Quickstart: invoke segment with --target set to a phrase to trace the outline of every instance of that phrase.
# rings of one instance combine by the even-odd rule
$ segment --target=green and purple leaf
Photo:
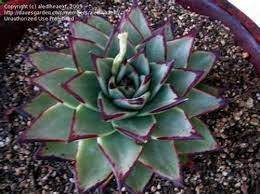
[[[170,75],[174,65],[174,61],[171,61],[171,62],[163,64],[151,63],[150,62],[151,72],[151,82],[150,87],[151,95],[151,99],[155,96],[162,86],[166,81],[169,76]]]
[[[96,139],[88,139],[86,140],[80,140],[79,142],[78,151],[76,156],[76,160],[75,169],[79,192],[84,192],[105,182],[112,172],[108,162],[100,150],[97,143]]]
[[[35,118],[36,117],[41,113],[57,103],[58,102],[46,93],[42,92],[41,94],[36,97],[30,102],[23,107],[21,108]]]
[[[129,58],[127,62],[131,64],[138,73],[138,74],[143,75],[149,75],[150,73],[150,68],[149,63],[145,55],[144,51],[143,51],[130,58],[130,60]]]
[[[82,103],[86,106],[92,109],[97,111],[98,109],[97,103],[98,95],[100,91],[99,83],[98,83],[95,72],[90,71],[86,71],[76,75],[69,80],[63,84],[64,89]]]
[[[74,110],[63,105],[64,104],[57,103],[57,104],[49,108],[40,114],[32,123],[29,129],[23,133],[22,138],[23,140],[32,141],[59,141],[64,142],[68,140],[69,135],[73,122],[73,118]]]
[[[178,156],[174,147],[173,142],[164,141],[150,140],[149,142],[144,145],[142,154],[141,155],[139,159],[139,161],[152,170],[152,171],[161,176],[176,183],[180,181],[180,172],[179,161]]]
[[[116,132],[112,134],[104,137],[99,137],[98,140],[98,144],[103,153],[108,160],[115,176],[119,187],[121,187],[121,184],[130,172],[131,168],[134,166],[140,155],[142,150],[142,146],[138,145],[133,141],[127,137],[126,137],[118,132]]]
[[[64,142],[49,142],[45,143],[37,152],[36,155],[37,159],[38,157],[43,158],[55,158],[59,159],[70,160],[74,161],[76,157],[78,145],[78,142],[76,141],[68,143]]]
[[[70,39],[70,43],[72,51],[73,56],[78,70],[79,72],[84,71],[92,71],[94,70],[93,66],[93,62],[91,58],[91,54],[100,55],[102,55],[104,52],[98,45],[93,42],[87,40],[79,39],[78,39],[71,37]]]
[[[207,113],[215,110],[225,105],[225,101],[221,98],[216,97],[204,92],[194,88],[185,96],[190,100],[188,100],[179,106],[187,114],[189,118],[199,115]]]
[[[88,40],[94,42],[102,48],[105,48],[109,38],[109,36],[100,30],[96,27],[89,24],[87,24],[81,21],[76,20],[71,23],[71,30],[72,36],[79,39],[83,39]]]
[[[105,58],[99,57],[95,55],[92,55],[92,59],[94,66],[94,71],[95,69],[97,79],[99,83],[100,87],[104,93],[104,94],[108,95],[108,83],[111,76],[111,71],[113,63],[113,59],[111,58]]]
[[[67,92],[63,87],[62,89],[62,84],[66,82],[67,80],[71,78],[77,74],[77,70],[76,69],[66,68],[62,68],[64,69],[60,69],[52,71],[37,77],[32,78],[33,83],[37,85],[43,89],[49,94],[57,100],[62,103],[71,107],[76,108],[79,103],[79,101],[68,93]]]
[[[168,140],[185,139],[183,140],[190,139],[196,139],[201,138],[196,132],[193,127],[189,120],[182,109],[176,108],[171,109],[171,110],[155,115],[156,121],[157,121],[155,129],[153,131],[152,136],[158,139]]]
[[[164,84],[166,85],[163,85],[155,97],[144,106],[144,107],[139,113],[140,116],[143,116],[152,114],[156,114],[160,112],[163,112],[172,108],[187,100],[188,99],[180,98],[178,97],[173,89],[169,84]]]
[[[215,150],[219,149],[219,146],[218,145],[211,134],[208,128],[203,122],[196,118],[193,118],[191,121],[196,130],[202,137],[202,139],[200,140],[190,140],[182,141],[184,140],[176,141],[175,140],[175,145],[178,152],[187,154],[188,153],[198,153],[202,152]]]
[[[97,112],[85,107],[86,106],[80,105],[76,110],[75,115],[73,121],[73,125],[71,131],[69,140],[71,141],[79,139],[83,139],[97,137],[107,135],[113,132],[114,130],[111,124],[111,123],[103,121],[100,112]]]
[[[100,92],[98,99],[98,103],[99,107],[102,117],[105,121],[119,120],[125,118],[135,115],[137,112],[132,111],[128,111],[121,109],[113,104],[110,100],[101,93]]]
[[[138,29],[139,29],[140,33],[142,34],[143,38],[147,38],[151,36],[152,34],[152,33],[148,25],[148,23],[142,11],[138,6],[134,5],[131,10],[129,14],[128,13],[128,17],[134,26]]]
[[[201,71],[203,71],[204,72],[202,76],[199,80],[200,81],[207,75],[215,62],[217,57],[214,53],[206,51],[196,51],[191,54],[191,55],[188,62],[188,66],[187,67],[192,70]]]
[[[34,66],[41,72],[39,73],[45,73],[56,69],[67,68],[76,68],[76,66],[74,63],[72,56],[70,55],[59,52],[51,51],[41,51],[39,52],[30,54],[29,57],[29,62]]]
[[[183,96],[192,88],[197,84],[203,73],[202,71],[193,71],[186,69],[174,69],[170,74],[170,75],[167,80],[167,84],[168,83],[172,85],[179,96]]]
[[[195,37],[195,32],[191,32],[189,35],[170,41],[167,42],[167,59],[168,61],[175,60],[175,67],[178,68],[186,68],[187,66],[189,57],[192,50],[193,45]]]
[[[115,105],[121,108],[129,110],[139,110],[144,107],[144,106],[147,102],[148,101],[150,96],[150,92],[147,92],[142,95],[138,97],[134,98],[122,98],[114,99],[113,102]]]
[[[152,177],[153,173],[150,169],[145,167],[144,165],[139,162],[137,162],[131,171],[130,175],[127,178],[125,182],[126,185],[133,193],[142,194],[147,184],[148,184]]]
[[[151,133],[155,126],[156,122],[154,116],[149,116],[139,117],[135,116],[133,117],[117,121],[113,121],[112,123],[114,128],[118,130],[120,132],[132,138],[137,141],[142,142],[148,141],[150,138]]]
[[[88,24],[96,27],[96,28],[104,33],[109,36],[112,32],[114,28],[112,24],[105,19],[99,16],[91,15],[93,16],[91,16],[87,18],[87,22]]]

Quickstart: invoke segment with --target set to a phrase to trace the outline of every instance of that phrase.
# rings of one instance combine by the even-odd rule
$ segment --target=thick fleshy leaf
[[[170,74],[170,75],[167,80],[167,84],[168,83],[172,85],[179,96],[184,96],[190,89],[194,87],[197,82],[200,78],[203,72],[193,71],[192,71],[185,69],[174,69]]]
[[[115,121],[112,123],[114,128],[118,130],[122,133],[138,141],[142,141],[140,142],[147,141],[149,138],[150,140],[150,135],[152,131],[155,126],[156,121],[154,117],[154,116],[149,115],[151,116],[137,117],[135,116],[133,117],[117,121]]]
[[[167,59],[168,61],[173,60],[175,60],[175,67],[178,68],[186,68],[190,54],[191,53],[194,40],[194,33],[191,33],[190,35],[177,39],[170,41],[167,42]]]
[[[34,53],[29,55],[29,59],[32,64],[32,65],[36,66],[39,71],[42,72],[47,72],[55,69],[64,68],[74,68],[76,67],[73,60],[72,56],[70,55],[59,52],[51,51],[39,51],[41,52]]]
[[[109,80],[108,85],[108,89],[109,97],[116,99],[119,98],[123,98],[125,97],[122,91],[118,89],[117,85],[116,84],[115,78],[113,75]]]
[[[171,62],[163,64],[151,63],[150,62],[151,70],[151,85],[150,83],[151,98],[153,98],[157,93],[160,89],[161,87],[166,81],[172,70],[174,65],[174,61],[171,61]]]
[[[158,32],[163,30],[164,32],[164,36],[165,34],[166,41],[169,41],[174,39],[173,32],[173,26],[172,26],[173,24],[169,21],[167,21],[163,26],[152,32],[155,34],[158,33]]]
[[[103,92],[107,95],[108,95],[108,83],[111,76],[111,70],[113,63],[113,59],[111,58],[104,58],[98,57],[94,55],[92,55],[92,59],[93,61],[94,67],[99,84]]]
[[[98,110],[97,101],[98,95],[100,91],[99,83],[98,82],[96,78],[95,72],[90,71],[86,71],[84,72],[79,74],[75,76],[71,79],[66,82],[63,86],[66,90],[82,103],[86,106],[97,111]]]
[[[130,74],[129,73],[127,77],[131,80],[132,80],[134,87],[136,90],[138,88],[140,84],[140,80],[139,76],[136,71],[132,71]]]
[[[176,151],[174,147],[173,142],[163,141],[152,140],[143,146],[143,151],[139,159],[139,161],[143,163],[144,165],[148,167],[154,172],[159,175],[172,181],[178,181],[180,178],[179,160]]]
[[[138,29],[132,24],[131,20],[128,19],[126,15],[124,15],[119,25],[119,31],[122,32],[127,32],[128,34],[129,41],[134,45],[137,45],[142,39],[143,38],[139,31],[139,29]]]
[[[73,123],[74,121],[73,126],[70,136],[70,141],[72,140],[90,138],[102,136],[106,135],[113,132],[114,130],[111,124],[111,123],[103,121],[100,112],[97,112],[85,107],[85,106],[82,105],[77,108],[74,118]]]
[[[136,91],[133,97],[136,98],[134,97],[138,97],[145,93],[148,89],[150,85],[151,80],[151,76],[149,75],[146,76],[142,75],[140,77],[140,85],[138,89]]]
[[[157,122],[156,125],[155,129],[153,131],[152,136],[159,139],[165,139],[169,140],[180,139],[191,139],[198,138],[194,129],[189,120],[185,114],[184,111],[178,108],[174,108],[170,110],[160,114],[157,114],[155,117]]]
[[[89,190],[89,189],[97,186],[102,183],[109,177],[112,172],[108,162],[100,150],[97,143],[96,139],[89,139],[85,140],[81,140],[79,141],[78,152],[76,158],[76,164],[75,169],[77,177],[77,181],[79,185],[79,190],[82,192]]]
[[[108,160],[112,168],[117,181],[120,187],[121,183],[126,177],[127,175],[138,159],[140,155],[142,150],[142,146],[138,145],[133,141],[127,137],[124,136],[117,132],[116,132],[112,134],[104,137],[99,137],[98,139],[98,143],[101,150]]]
[[[142,108],[143,108],[143,107],[149,99],[150,95],[150,92],[147,92],[145,93],[139,97],[135,98],[121,98],[115,99],[113,100],[114,104],[121,108],[131,110],[138,110]]]
[[[196,118],[193,118],[191,121],[197,132],[201,135],[203,139],[199,140],[190,140],[182,141],[184,140],[176,141],[175,144],[176,148],[178,152],[183,153],[193,153],[209,151],[218,149],[218,146],[210,132],[208,128],[203,122]]]
[[[139,162],[137,162],[133,169],[132,169],[130,174],[127,178],[125,182],[128,187],[134,192],[139,194],[143,193],[143,191],[148,183],[150,181],[153,174],[151,170],[147,168]]]
[[[105,56],[108,57],[115,58],[118,53],[119,53],[119,41],[118,36],[119,32],[115,30],[111,35],[105,49]],[[127,47],[126,58],[129,58],[135,54],[135,50],[133,45],[128,41]]]
[[[209,94],[194,88],[185,96],[189,99],[188,100],[179,106],[187,114],[189,118],[192,117],[205,113],[207,113],[217,109],[221,107],[225,104],[224,100],[222,98],[218,98]]]
[[[96,43],[98,45],[103,48],[105,48],[106,45],[109,38],[109,36],[104,33],[100,30],[94,26],[90,25],[80,21],[75,21],[71,23],[71,28],[72,36],[76,38],[89,40]]]
[[[35,98],[29,103],[24,107],[23,108],[26,112],[30,114],[31,116],[36,117],[41,113],[57,103],[57,101],[49,96],[47,93],[42,92],[40,95]]]
[[[128,16],[131,21],[136,28],[139,29],[140,32],[144,38],[148,38],[152,34],[150,29],[148,25],[148,23],[140,8],[137,6],[133,6]]]
[[[181,103],[182,103],[187,99],[179,98],[171,87],[170,85],[166,84],[167,85],[163,85],[155,97],[145,105],[143,109],[140,111],[139,115],[143,116],[151,114],[156,114],[160,112],[162,112],[174,107]]]
[[[102,117],[105,121],[118,120],[132,116],[136,114],[136,112],[132,111],[128,111],[121,109],[116,106],[106,97],[101,93],[100,92],[98,99],[98,103],[101,113]]]
[[[75,141],[70,143],[56,142],[48,142],[41,148],[37,154],[37,157],[53,157],[68,160],[75,160],[77,152],[78,143],[79,142]]]
[[[139,53],[128,60],[128,63],[130,63],[138,73],[138,74],[143,75],[148,75],[150,72],[150,68],[149,63],[144,53],[145,52],[140,52],[142,53]]]
[[[71,128],[73,118],[73,114],[74,110],[65,106],[62,104],[58,103],[45,111],[37,118],[33,121],[32,126],[23,134],[23,138],[27,140],[48,141],[66,141],[68,138]]]
[[[223,91],[223,89],[216,87],[210,86],[206,84],[201,83],[197,85],[196,88],[212,95],[215,96],[219,97],[222,93]]]
[[[191,54],[191,55],[188,62],[188,68],[192,70],[204,71],[204,73],[202,77],[201,77],[199,81],[200,81],[207,75],[214,63],[216,59],[216,55],[213,53],[205,51],[196,51]]]
[[[112,24],[103,18],[98,16],[93,15],[87,18],[87,23],[91,25],[96,27],[96,28],[109,36],[112,33],[113,29],[114,28]]]
[[[144,42],[143,44],[145,44],[145,51],[147,58],[150,64],[151,62],[164,63],[166,60],[166,41],[164,36],[161,32],[160,34],[155,35]]]
[[[70,39],[72,50],[73,55],[76,62],[77,68],[80,71],[85,71],[83,70],[89,71],[93,71],[93,62],[91,58],[91,54],[100,55],[102,55],[104,51],[96,44],[93,42],[86,40],[72,38]]]
[[[71,107],[76,108],[79,103],[79,101],[69,94],[65,89],[60,86],[69,79],[77,74],[77,70],[75,69],[65,68],[63,69],[59,69],[42,75],[38,77],[33,78],[33,82],[45,90],[53,97],[57,100]]]

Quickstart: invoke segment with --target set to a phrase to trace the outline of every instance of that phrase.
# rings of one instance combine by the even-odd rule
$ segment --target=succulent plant
[[[91,15],[85,22],[75,21],[71,23],[70,48],[57,51],[42,51],[30,54],[28,58],[31,64],[37,67],[39,74],[31,79],[34,84],[39,86],[42,90],[41,94],[22,108],[34,118],[30,127],[22,135],[22,139],[28,141],[45,142],[37,153],[37,157],[53,157],[74,161],[78,191],[85,191],[98,186],[102,186],[114,176],[119,188],[124,186],[134,193],[141,193],[154,173],[177,184],[181,183],[180,166],[189,163],[189,155],[219,148],[208,128],[197,116],[220,108],[224,102],[217,89],[200,83],[210,70],[216,59],[215,54],[207,51],[192,51],[195,35],[194,31],[180,38],[174,39],[171,23],[167,22],[160,28],[152,31],[139,6],[135,2],[130,11],[124,14],[116,27],[101,17]]]

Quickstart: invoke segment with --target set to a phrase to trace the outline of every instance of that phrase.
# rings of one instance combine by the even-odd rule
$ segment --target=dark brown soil
[[[196,45],[196,49],[213,50],[219,53],[220,57],[205,82],[213,86],[224,88],[224,97],[228,100],[228,105],[225,109],[208,114],[202,118],[210,127],[216,139],[223,148],[220,152],[194,156],[195,164],[194,169],[184,169],[184,188],[176,188],[173,184],[155,177],[149,186],[146,193],[164,194],[185,193],[226,194],[240,193],[245,194],[256,194],[260,192],[259,171],[260,166],[259,159],[260,126],[259,122],[260,80],[257,76],[253,67],[248,61],[249,55],[236,45],[231,32],[218,21],[211,21],[206,17],[192,13],[172,3],[166,2],[159,5],[149,4],[142,6],[149,16],[151,27],[159,26],[167,17],[171,17],[175,25],[175,37],[185,34],[193,28],[198,30]],[[33,160],[32,155],[40,144],[19,144],[18,139],[19,133],[27,128],[30,121],[26,116],[12,111],[12,107],[16,107],[25,103],[38,93],[40,89],[29,85],[26,78],[36,72],[34,68],[25,63],[23,55],[31,51],[36,51],[45,47],[58,48],[67,46],[68,22],[45,23],[33,29],[29,29],[19,44],[14,48],[9,48],[4,61],[0,62],[0,140],[0,193],[74,193],[73,178],[70,164],[56,161]],[[101,1],[90,1],[90,3],[84,3],[85,9],[91,12],[102,12],[112,21],[116,21],[122,11],[128,6],[124,3],[100,3]],[[113,193],[116,188],[112,182],[107,189],[107,193]],[[7,110],[8,118],[1,117]]]

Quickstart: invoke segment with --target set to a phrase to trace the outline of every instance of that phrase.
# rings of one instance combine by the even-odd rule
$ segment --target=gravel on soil
[[[170,1],[162,1],[160,5],[147,1],[142,6],[147,15],[152,27],[156,27],[162,24],[167,18],[171,18],[175,27],[174,33],[177,37],[187,33],[195,27],[198,31],[194,48],[219,52],[220,57],[207,78],[204,82],[224,89],[224,96],[228,102],[228,107],[201,117],[210,127],[217,141],[223,149],[219,152],[194,156],[195,166],[191,169],[184,169],[184,188],[177,188],[171,183],[155,177],[148,187],[146,193],[163,194],[182,194],[186,193],[215,194],[260,194],[260,182],[259,178],[260,162],[259,144],[260,140],[260,103],[260,79],[256,74],[252,64],[248,63],[249,54],[237,46],[229,29],[217,21],[211,21],[206,17],[186,10]],[[34,67],[25,62],[24,57],[26,53],[47,48],[62,48],[68,44],[67,39],[69,32],[69,24],[66,20],[58,22],[46,22],[32,29],[29,28],[20,43],[13,48],[9,48],[4,60],[0,62],[0,193],[74,193],[72,167],[69,162],[63,162],[33,159],[33,155],[40,143],[34,143],[20,144],[18,135],[29,126],[31,120],[27,116],[13,111],[13,107],[17,107],[27,102],[39,93],[39,88],[29,85],[27,77],[37,73]],[[115,4],[110,1],[96,1],[92,0],[87,3],[82,1],[86,10],[90,13],[103,13],[111,22],[115,23],[122,12],[129,6],[128,2],[117,1]],[[107,188],[106,193],[113,193],[116,187],[113,181]],[[4,113],[8,113],[8,117],[3,117]]]

